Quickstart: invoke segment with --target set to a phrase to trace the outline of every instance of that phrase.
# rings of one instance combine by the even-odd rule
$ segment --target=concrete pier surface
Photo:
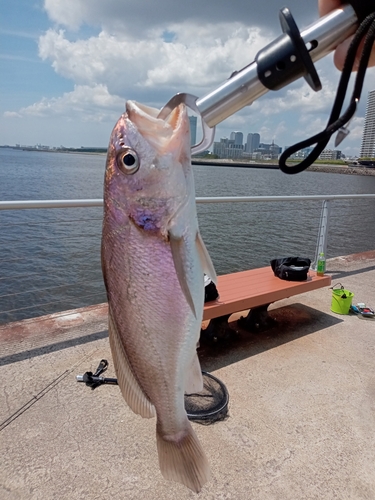
[[[351,315],[337,315],[330,310],[332,290],[325,288],[275,303],[270,309],[278,325],[263,333],[246,334],[242,331],[232,343],[199,348],[202,369],[212,373],[225,383],[230,395],[229,416],[225,421],[206,426],[192,423],[211,465],[212,477],[198,495],[179,484],[164,480],[158,468],[154,419],[147,420],[133,414],[124,401],[117,386],[102,386],[92,390],[76,380],[76,375],[95,370],[102,357],[110,362],[106,376],[115,377],[107,334],[106,305],[101,305],[7,325],[0,328],[0,499],[5,500],[183,499],[222,500],[375,500],[375,320]],[[330,259],[327,266],[333,284],[340,283],[355,294],[352,303],[363,302],[375,308],[375,252]]]

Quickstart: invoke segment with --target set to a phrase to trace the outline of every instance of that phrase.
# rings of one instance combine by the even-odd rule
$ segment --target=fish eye
[[[127,174],[134,174],[138,170],[140,165],[139,158],[136,152],[129,148],[125,148],[117,155],[117,163],[118,167],[122,173]]]

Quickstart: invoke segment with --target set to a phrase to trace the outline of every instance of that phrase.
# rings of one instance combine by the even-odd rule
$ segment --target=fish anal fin
[[[112,317],[111,309],[109,307],[109,337],[111,350],[116,373],[119,387],[126,402],[133,412],[140,415],[145,418],[150,418],[156,416],[155,408],[144,393],[138,383],[132,371],[127,357],[115,324]]]
[[[217,284],[217,277],[215,269],[210,256],[206,247],[199,232],[198,231],[196,238],[196,245],[197,249],[203,269],[204,273],[210,277],[215,284]]]
[[[187,426],[185,430],[174,436],[164,436],[157,431],[157,445],[160,469],[165,479],[176,481],[181,483],[198,494],[202,487],[210,478],[210,470],[208,462],[202,447],[196,435],[189,422],[187,420]]]
[[[181,288],[188,303],[195,317],[196,317],[196,310],[191,292],[189,286],[187,276],[187,271],[185,267],[186,261],[186,244],[183,236],[179,237],[174,236],[172,232],[169,232],[169,239],[171,251],[176,272]]]
[[[195,353],[192,362],[189,366],[186,378],[185,391],[186,394],[190,394],[202,392],[203,388],[203,381],[201,368],[199,360],[197,353]]]

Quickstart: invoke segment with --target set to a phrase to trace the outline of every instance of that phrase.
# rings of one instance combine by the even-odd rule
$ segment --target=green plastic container
[[[349,314],[350,308],[354,294],[348,290],[344,289],[344,288],[341,284],[337,284],[342,286],[339,288],[332,288],[332,294],[331,311],[338,314],[347,315]],[[338,285],[333,285],[336,286]]]

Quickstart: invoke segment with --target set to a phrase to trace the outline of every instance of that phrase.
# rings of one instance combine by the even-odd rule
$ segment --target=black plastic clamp
[[[256,57],[257,69],[259,79],[265,87],[271,90],[278,90],[299,78],[303,76],[314,91],[319,91],[322,87],[320,80],[308,50],[301,36],[298,28],[291,13],[288,8],[283,8],[279,14],[281,26],[284,34],[279,37],[259,52]]]

